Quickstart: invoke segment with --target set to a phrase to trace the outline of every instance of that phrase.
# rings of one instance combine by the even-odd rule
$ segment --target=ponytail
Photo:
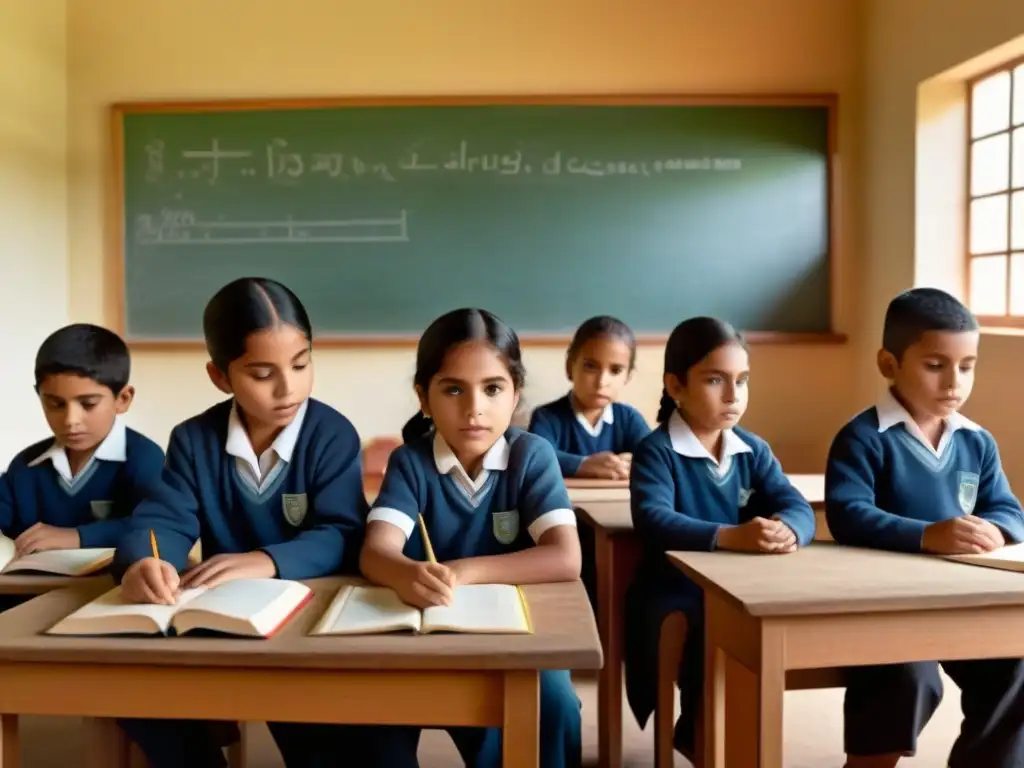
[[[663,391],[657,416],[657,422],[663,425],[667,423],[671,416],[676,410],[677,407],[675,402],[669,395],[664,388]]]
[[[417,412],[402,428],[402,436],[403,442],[407,444],[425,436],[430,432],[433,426],[433,420],[426,416],[421,412]]]

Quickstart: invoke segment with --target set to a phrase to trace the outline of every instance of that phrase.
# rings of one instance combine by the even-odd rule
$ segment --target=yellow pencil
[[[158,551],[157,541],[153,529],[150,529],[150,540],[152,552],[152,556],[156,559],[160,560],[159,549]]]
[[[429,537],[423,516],[420,513],[419,520],[420,530],[424,543],[428,560],[431,563],[436,564],[437,562]]]

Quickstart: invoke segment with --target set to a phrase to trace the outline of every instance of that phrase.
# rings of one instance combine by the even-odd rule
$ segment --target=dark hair
[[[729,344],[736,344],[747,350],[746,341],[742,335],[727,322],[709,317],[694,317],[681,322],[671,333],[666,345],[664,363],[664,374],[673,374],[685,383],[688,371],[716,349]],[[662,424],[666,423],[677,406],[664,388],[656,421]]]
[[[630,372],[634,369],[636,354],[636,337],[632,330],[623,322],[612,316],[603,315],[590,318],[580,325],[573,337],[567,352],[566,360],[567,372],[571,379],[571,368],[582,346],[594,338],[604,337],[623,342],[629,349],[630,354],[629,367]]]
[[[203,328],[207,351],[213,363],[221,372],[226,373],[229,363],[245,355],[247,339],[251,334],[285,324],[295,327],[312,343],[312,329],[307,313],[299,299],[284,285],[266,278],[246,277],[234,281],[221,288],[209,301],[203,314]]]
[[[907,349],[919,340],[923,334],[930,331],[957,332],[976,331],[980,328],[975,317],[965,305],[951,295],[939,289],[922,287],[905,291],[894,298],[888,306],[884,322],[882,346],[899,360]]]
[[[525,382],[525,368],[522,362],[519,339],[514,330],[493,314],[481,309],[464,308],[449,312],[433,321],[420,338],[417,348],[416,365],[414,384],[425,392],[429,389],[430,382],[443,366],[445,357],[451,349],[463,343],[482,340],[494,347],[500,355],[507,367],[515,389],[521,390]],[[407,422],[402,431],[403,440],[407,443],[428,433],[433,422],[420,411]]]
[[[128,384],[130,373],[130,355],[126,344],[117,334],[105,328],[89,324],[72,324],[59,329],[44,340],[37,353],[35,361],[35,384],[37,392],[44,379],[50,375],[71,374],[91,379],[108,388],[117,396]]]

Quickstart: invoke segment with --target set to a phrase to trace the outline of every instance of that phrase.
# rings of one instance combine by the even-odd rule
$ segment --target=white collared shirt
[[[584,414],[576,408],[575,402],[570,394],[570,402],[578,422],[591,436],[595,438],[599,437],[605,424],[614,424],[614,415],[613,404],[609,403],[604,409],[596,424],[591,424]]]
[[[933,446],[910,414],[896,398],[889,389],[884,394],[875,406],[879,425],[878,432],[882,433],[895,426],[903,424],[907,432],[937,457],[941,457],[956,431],[960,429],[978,431],[982,428],[956,411],[944,420],[944,429],[937,446]]]
[[[122,417],[117,415],[110,431],[101,443],[97,446],[89,460],[80,468],[77,474],[72,474],[65,446],[55,439],[51,446],[27,465],[33,467],[50,460],[63,481],[69,486],[75,485],[76,480],[84,476],[96,460],[124,463],[127,459],[126,453],[127,429]]]
[[[723,429],[722,438],[721,457],[716,457],[702,445],[690,427],[677,411],[672,414],[668,426],[669,437],[674,451],[684,457],[709,460],[719,477],[724,477],[731,468],[734,455],[752,452],[752,448],[746,443],[731,429]]]
[[[261,491],[277,473],[272,472],[280,460],[286,464],[291,460],[302,426],[308,405],[308,398],[300,406],[293,420],[281,431],[267,450],[257,457],[248,434],[238,412],[237,402],[233,402],[229,417],[225,451],[236,458],[236,465],[241,476],[249,482],[257,492]]]
[[[443,475],[451,474],[455,480],[471,501],[475,501],[477,495],[484,486],[491,471],[505,471],[508,467],[510,447],[504,435],[500,436],[483,457],[481,469],[476,478],[471,478],[440,433],[435,431],[433,443],[433,455],[436,469]]]

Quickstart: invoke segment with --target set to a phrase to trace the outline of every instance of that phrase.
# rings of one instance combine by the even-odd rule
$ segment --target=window
[[[968,158],[967,271],[969,304],[984,325],[1024,326],[1024,60],[1019,60],[970,82],[968,118],[969,136]]]

